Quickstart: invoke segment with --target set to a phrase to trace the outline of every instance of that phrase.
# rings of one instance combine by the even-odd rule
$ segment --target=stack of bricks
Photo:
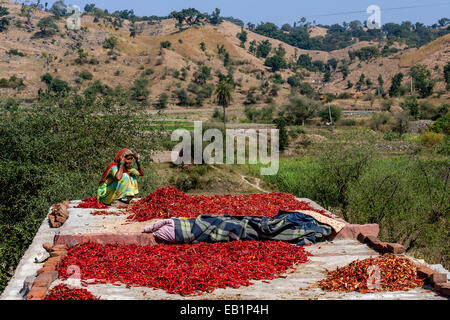
[[[450,283],[447,282],[447,275],[444,273],[439,273],[436,271],[423,265],[416,265],[417,269],[417,274],[420,278],[429,283],[433,286],[434,290],[445,296],[450,296]],[[387,253],[396,254],[405,254],[405,247],[400,244],[396,243],[391,243],[383,242],[376,237],[360,233],[357,238],[360,242],[368,244],[372,248],[377,251],[383,254]]]
[[[370,247],[382,254],[388,253],[395,254],[401,254],[405,253],[405,247],[400,244],[396,243],[391,243],[383,242],[376,237],[372,235],[367,235],[363,233],[359,233],[357,237],[358,240],[362,243],[368,244],[369,246]]]
[[[438,272],[426,266],[422,265],[417,265],[417,275],[432,285],[434,290],[445,296],[450,296],[450,283],[447,282],[447,274]]]
[[[50,256],[44,264],[42,268],[37,271],[37,276],[34,281],[30,291],[28,293],[26,299],[29,300],[43,300],[52,282],[58,278],[58,274],[57,267],[63,257],[67,255],[67,250],[66,245],[53,245],[49,243],[44,243],[43,246],[50,254]]]
[[[52,228],[58,228],[62,226],[69,216],[68,209],[69,202],[67,200],[66,202],[58,204],[53,205],[51,209],[51,211],[49,215],[49,221]]]

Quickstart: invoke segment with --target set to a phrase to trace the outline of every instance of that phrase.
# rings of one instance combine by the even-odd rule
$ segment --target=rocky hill
[[[43,35],[38,25],[39,20],[52,15],[47,12],[36,10],[32,11],[29,19],[21,13],[21,4],[7,1],[0,5],[8,9],[10,22],[8,30],[0,33],[0,78],[16,77],[23,80],[25,87],[20,90],[13,88],[0,88],[2,97],[13,97],[31,100],[37,96],[39,89],[44,90],[47,86],[40,78],[47,73],[68,82],[70,86],[82,92],[97,80],[112,88],[129,87],[139,78],[147,79],[146,85],[150,93],[147,98],[150,107],[157,102],[162,93],[168,94],[169,104],[179,104],[185,93],[185,105],[213,105],[213,85],[219,81],[219,77],[228,75],[231,65],[236,86],[233,103],[239,105],[250,99],[252,104],[263,104],[271,102],[282,105],[292,88],[286,81],[289,77],[297,75],[304,82],[308,82],[319,94],[348,92],[352,98],[360,98],[369,93],[374,93],[379,75],[384,79],[384,91],[388,90],[393,76],[400,71],[405,74],[404,82],[409,81],[409,67],[415,64],[424,64],[432,71],[433,77],[441,80],[443,67],[450,59],[450,35],[444,36],[418,49],[407,49],[405,44],[390,44],[398,50],[395,54],[362,62],[357,58],[348,64],[348,77],[344,79],[339,67],[343,59],[349,60],[349,51],[355,51],[365,47],[374,46],[381,50],[385,43],[358,42],[347,48],[330,52],[299,49],[277,40],[257,34],[247,29],[247,40],[243,46],[237,36],[243,29],[227,21],[217,25],[194,26],[181,31],[177,29],[175,19],[139,22],[134,25],[139,31],[135,37],[130,36],[131,21],[125,20],[118,26],[105,19],[96,20],[92,15],[83,14],[81,22],[82,29],[78,31],[67,30],[64,17],[55,21],[58,31],[52,35]],[[271,43],[272,53],[281,46],[285,49],[285,61],[294,65],[301,54],[308,54],[312,61],[319,60],[325,63],[333,58],[338,61],[338,69],[331,71],[330,82],[323,82],[324,73],[289,68],[274,72],[264,64],[265,59],[249,52],[249,47],[253,40],[258,44],[266,40]],[[348,87],[348,82],[357,83],[362,73],[373,82],[373,87],[363,87],[360,92]],[[118,42],[112,49],[103,47],[106,39],[114,37]],[[441,81],[435,86],[435,92],[445,91],[445,84]],[[316,35],[323,35],[326,30],[318,27],[310,31]],[[277,72],[282,78],[281,82],[274,76]],[[445,92],[440,98],[449,99]]]

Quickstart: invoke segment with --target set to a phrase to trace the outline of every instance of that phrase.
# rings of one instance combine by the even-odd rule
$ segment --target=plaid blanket
[[[314,243],[331,234],[332,230],[330,226],[318,223],[315,219],[299,212],[288,212],[280,211],[278,215],[274,217],[238,217],[226,215],[201,215],[194,219],[174,219],[175,225],[175,237],[177,243],[216,242],[223,242],[237,240],[255,240],[259,241],[270,240],[275,240],[291,242],[300,245]]]

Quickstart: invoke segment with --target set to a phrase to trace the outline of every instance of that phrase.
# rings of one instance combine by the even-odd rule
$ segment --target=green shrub
[[[397,140],[399,137],[399,135],[391,131],[387,131],[384,135],[384,140],[390,141]]]
[[[85,80],[92,80],[93,78],[93,74],[88,71],[82,71],[79,75],[79,77]]]
[[[27,55],[26,54],[16,49],[11,49],[5,53],[9,55],[14,55],[23,57]]]
[[[13,112],[17,111],[20,104],[21,103],[17,100],[13,98],[7,98],[3,105],[2,106],[5,110],[9,112]]]
[[[140,181],[139,187],[141,194],[146,195],[157,187],[158,180],[149,164],[145,159],[149,159],[149,153],[156,146],[156,136],[149,136],[147,131],[144,136],[136,123],[138,108],[130,103],[124,108],[116,108],[112,106],[120,102],[121,97],[105,98],[100,96],[92,100],[73,93],[60,97],[43,96],[31,113],[26,110],[19,110],[13,115],[8,115],[0,118],[0,149],[9,151],[0,154],[0,182],[2,186],[0,197],[0,292],[4,289],[17,264],[30,244],[43,220],[46,216],[51,205],[67,200],[81,199],[95,195],[99,177],[118,150],[124,147],[124,143],[130,148],[135,147],[143,156],[146,174]]]
[[[330,120],[330,114],[332,122],[336,123],[340,118],[342,112],[340,108],[334,105],[331,105],[331,106],[323,108],[319,113],[319,115],[323,122],[329,122]]]
[[[432,131],[436,133],[443,133],[447,135],[450,135],[450,114],[448,114],[444,117],[442,117],[437,120],[436,121],[430,129],[430,131]]]
[[[429,147],[433,147],[434,146],[442,143],[444,139],[444,135],[442,133],[438,133],[431,131],[423,131],[420,136],[421,143],[425,146]]]

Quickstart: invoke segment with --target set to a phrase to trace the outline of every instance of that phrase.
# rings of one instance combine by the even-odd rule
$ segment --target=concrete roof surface
[[[88,285],[87,289],[95,295],[107,300],[195,300],[199,299],[230,300],[290,300],[321,299],[344,300],[448,300],[426,286],[405,291],[370,293],[365,294],[356,292],[344,293],[323,291],[319,288],[308,288],[319,280],[326,278],[326,270],[333,270],[338,267],[342,267],[357,259],[363,260],[367,258],[379,256],[380,254],[358,240],[347,239],[321,242],[304,248],[312,254],[306,263],[298,264],[295,272],[286,274],[286,278],[279,278],[271,280],[267,283],[261,281],[251,280],[254,284],[248,287],[217,289],[212,293],[204,293],[198,296],[184,297],[177,294],[168,294],[164,290],[142,287],[136,287],[126,288],[125,285],[117,286],[110,284],[102,284]],[[126,215],[93,215],[89,213],[95,209],[82,209],[74,208],[80,201],[71,201],[69,208],[69,217],[61,228],[51,228],[46,217],[42,223],[32,243],[25,253],[17,267],[14,275],[1,295],[0,300],[22,300],[23,298],[19,293],[27,277],[35,275],[37,270],[41,268],[44,263],[35,263],[34,259],[42,248],[42,244],[46,242],[53,243],[55,234],[98,233],[107,229],[114,232],[142,232],[144,226],[152,222],[130,223],[126,221]],[[316,207],[322,208],[310,200],[301,198],[297,200],[306,200]],[[52,283],[50,288],[62,282],[58,279]],[[412,257],[406,256],[415,262],[424,263]]]

